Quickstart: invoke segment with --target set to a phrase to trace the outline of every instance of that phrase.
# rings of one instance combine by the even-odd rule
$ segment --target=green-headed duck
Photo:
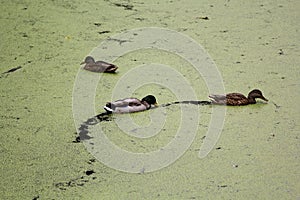
[[[105,110],[109,113],[130,113],[142,111],[147,110],[151,108],[151,105],[157,106],[156,98],[152,95],[149,95],[140,100],[136,98],[127,98],[119,100],[112,102],[107,103],[104,107]]]

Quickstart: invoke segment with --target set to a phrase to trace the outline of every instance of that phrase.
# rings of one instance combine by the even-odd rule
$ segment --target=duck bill
[[[262,97],[263,100],[267,102],[270,101],[264,97]]]
[[[153,105],[156,107],[160,106],[159,105],[157,102]]]
[[[85,62],[81,62],[80,65],[86,64],[85,63]]]

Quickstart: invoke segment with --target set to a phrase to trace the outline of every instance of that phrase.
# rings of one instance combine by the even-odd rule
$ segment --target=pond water
[[[267,1],[253,1],[249,2],[180,0],[168,1],[116,1],[110,0],[85,2],[76,0],[54,1],[16,1],[2,2],[0,10],[1,36],[1,67],[0,84],[1,112],[0,125],[2,138],[0,143],[1,167],[0,199],[254,199],[296,199],[300,197],[299,170],[300,95],[299,44],[299,12],[300,4],[296,1],[281,2]],[[222,77],[223,88],[218,91],[247,93],[252,89],[259,88],[270,102],[240,107],[229,107],[209,105],[176,104],[139,113],[110,116],[105,120],[84,128],[94,138],[78,141],[80,124],[102,112],[106,102],[131,95],[140,99],[150,93],[155,95],[160,105],[175,101],[190,100],[207,100],[212,89],[206,85],[208,77],[202,75],[188,62],[177,54],[160,49],[139,49],[111,59],[119,68],[117,74],[96,74],[82,70],[79,64],[104,41],[126,31],[145,27],[156,27],[170,30],[186,35],[202,46]],[[150,152],[168,152],[162,157],[166,160],[140,164],[112,152],[101,152],[103,146],[97,144],[97,136],[107,139],[124,151],[144,155]],[[83,74],[87,84],[86,91],[92,91],[91,96],[85,96],[80,104],[76,104],[76,79]],[[212,112],[226,113],[219,118],[222,128],[212,142],[207,134],[211,126]],[[205,157],[198,157],[204,142],[209,142],[211,149]],[[144,84],[135,84],[148,78],[153,77],[155,81]],[[170,141],[176,141],[176,145],[166,151],[166,147]],[[187,90],[177,79],[187,80]],[[100,162],[103,155],[112,163]],[[165,80],[169,85],[158,84],[155,79],[159,81]],[[185,127],[180,136],[176,134],[180,127]],[[135,71],[136,67],[147,72]],[[119,41],[120,46],[125,45],[124,41]],[[113,162],[121,164],[114,168]],[[101,129],[102,135],[98,134],[97,129]],[[136,79],[131,77],[136,72]]]

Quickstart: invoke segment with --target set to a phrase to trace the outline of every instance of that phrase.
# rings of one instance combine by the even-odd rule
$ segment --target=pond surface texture
[[[0,91],[1,110],[0,123],[1,136],[0,145],[1,165],[0,180],[0,199],[295,199],[300,198],[300,156],[299,146],[300,94],[299,1],[202,1],[194,0],[152,1],[117,1],[111,0],[95,1],[64,0],[40,1],[1,1],[0,11],[0,38],[1,42]],[[95,77],[91,72],[82,72],[79,65],[89,53],[103,41],[125,31],[143,27],[157,27],[170,29],[191,37],[205,49],[215,63],[223,79],[226,92],[240,92],[244,94],[255,88],[261,89],[270,102],[242,107],[228,107],[221,135],[213,149],[206,157],[199,159],[199,152],[209,125],[212,109],[222,109],[214,106],[174,105],[145,112],[125,115],[115,115],[95,126],[101,126],[107,138],[121,148],[133,152],[145,153],[161,149],[176,136],[176,131],[180,125],[181,108],[189,112],[199,109],[200,118],[194,139],[183,155],[172,164],[159,170],[147,173],[147,168],[141,168],[139,173],[129,173],[115,170],[99,161],[88,151],[85,145],[89,140],[76,142],[78,128],[74,124],[72,104],[74,84],[78,73],[86,73],[87,77]],[[193,71],[193,67],[179,56],[164,51],[152,49],[145,49],[140,51],[132,52],[114,60],[114,64],[119,65],[118,74],[102,74],[95,93],[94,115],[104,112],[102,106],[108,101],[112,100],[112,92],[119,79],[136,66],[152,63],[158,63],[172,67],[190,82],[198,100],[206,100],[209,92],[203,78]],[[132,95],[141,98],[148,94],[154,94],[160,104],[181,100],[196,100],[194,99],[177,99],[175,94],[167,87],[157,84],[148,84],[137,87]],[[137,127],[151,124],[150,116],[164,112],[165,122],[154,136],[146,138],[136,137],[140,129],[124,126],[132,135],[127,134],[118,127],[118,123],[128,124],[128,117]]]

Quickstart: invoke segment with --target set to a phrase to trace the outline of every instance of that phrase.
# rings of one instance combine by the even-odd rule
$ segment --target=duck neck
[[[148,102],[144,101],[142,101],[142,104],[145,105],[147,110],[151,108],[151,106]]]
[[[248,96],[248,100],[249,104],[255,104],[256,102],[255,98],[250,96]]]

